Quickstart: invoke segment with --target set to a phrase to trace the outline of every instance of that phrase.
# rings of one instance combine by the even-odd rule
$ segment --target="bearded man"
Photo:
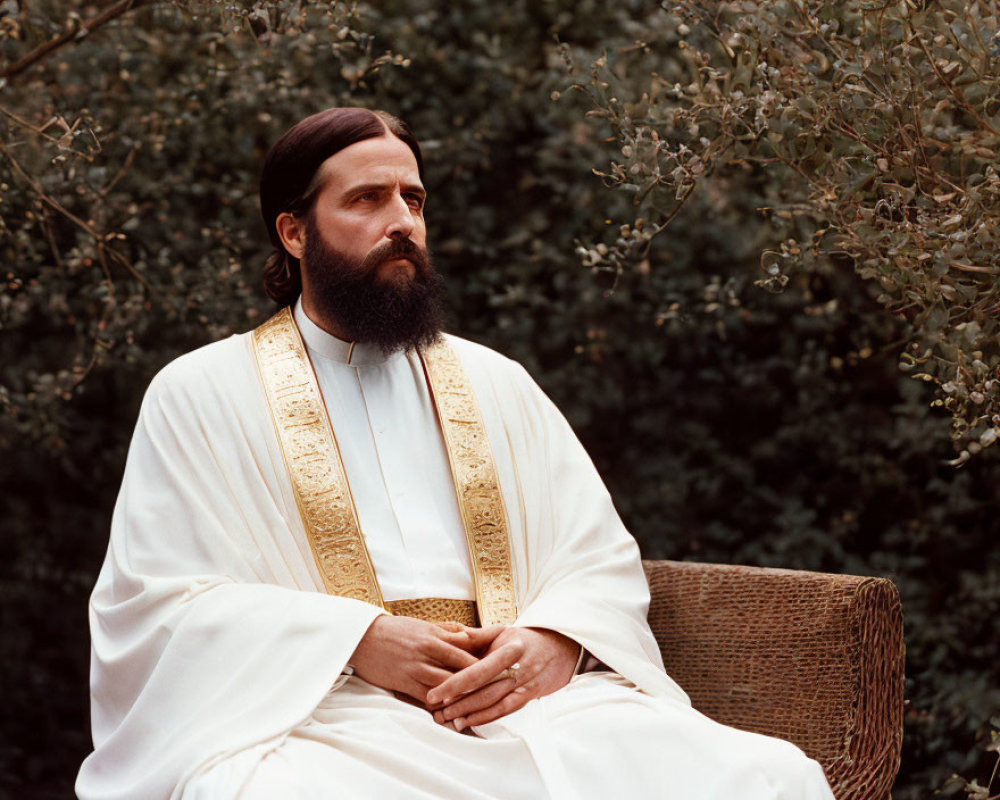
[[[276,251],[265,268],[268,291],[284,308],[254,331],[212,344],[175,360],[155,377],[144,399],[113,521],[109,552],[91,600],[93,752],[81,768],[76,787],[80,799],[250,800],[346,798],[670,798],[674,800],[829,800],[833,797],[819,765],[789,743],[721,726],[693,710],[684,692],[666,675],[646,619],[649,596],[636,543],[626,532],[596,471],[563,417],[519,365],[481,346],[441,332],[442,289],[425,247],[423,164],[417,141],[403,122],[383,112],[332,108],[296,124],[271,148],[261,178],[261,210]]]

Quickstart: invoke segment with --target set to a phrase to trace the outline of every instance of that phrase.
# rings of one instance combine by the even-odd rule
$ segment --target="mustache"
[[[418,269],[420,273],[426,272],[428,261],[426,251],[418,247],[411,239],[393,239],[375,248],[367,254],[361,265],[361,271],[367,272],[372,268],[391,259],[403,257],[408,258]]]

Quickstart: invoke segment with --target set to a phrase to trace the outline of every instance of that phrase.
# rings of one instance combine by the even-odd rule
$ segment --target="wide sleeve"
[[[274,508],[266,468],[240,437],[240,413],[226,406],[226,393],[211,394],[220,376],[197,381],[170,379],[180,371],[167,369],[148,390],[129,451],[124,478],[113,517],[109,550],[89,605],[92,640],[91,694],[94,750],[81,767],[76,787],[80,800],[149,800],[180,796],[185,781],[201,767],[251,746],[276,740],[308,718],[334,684],[361,637],[381,610],[365,603],[295,586],[284,561],[294,559],[287,522]]]
[[[517,500],[522,510],[527,561],[523,570],[520,608],[516,625],[553,629],[577,641],[601,661],[651,695],[670,696],[688,703],[687,695],[665,673],[657,644],[646,620],[650,598],[637,544],[624,526],[595,467],[564,416],[520,366],[516,367],[504,401],[518,410],[506,423],[517,472]]]

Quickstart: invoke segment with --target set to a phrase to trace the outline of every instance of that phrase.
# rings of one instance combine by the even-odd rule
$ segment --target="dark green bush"
[[[998,664],[1000,563],[994,543],[1000,469],[990,449],[958,470],[948,466],[951,418],[932,407],[933,387],[901,375],[897,362],[913,321],[887,313],[874,288],[842,253],[790,273],[780,295],[757,288],[762,250],[801,236],[796,220],[756,213],[774,202],[783,178],[759,163],[718,163],[698,183],[665,231],[620,261],[620,273],[582,268],[576,250],[614,249],[621,225],[649,212],[593,176],[621,151],[620,126],[586,116],[594,101],[569,87],[590,81],[589,65],[607,51],[606,68],[626,90],[648,79],[650,69],[668,77],[688,64],[673,46],[678,22],[652,3],[398,1],[353,9],[281,2],[255,6],[202,3],[140,4],[8,78],[0,96],[0,245],[6,272],[0,303],[0,382],[5,561],[0,568],[0,680],[9,688],[0,757],[0,785],[51,797],[65,796],[88,746],[86,598],[103,556],[112,507],[140,397],[152,373],[179,352],[259,322],[269,309],[259,284],[268,247],[256,206],[256,175],[265,149],[289,124],[322,107],[348,103],[382,107],[409,119],[425,146],[430,241],[451,288],[455,330],[520,359],[564,410],[592,454],[646,555],[889,575],[902,591],[907,627],[909,710],[897,799],[923,800],[955,770],[973,777],[988,768],[975,746],[1000,703]],[[0,12],[0,71],[62,31],[70,11],[86,22],[100,11],[83,3],[51,3]]]

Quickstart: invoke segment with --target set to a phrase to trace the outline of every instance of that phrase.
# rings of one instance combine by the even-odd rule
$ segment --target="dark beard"
[[[407,350],[425,347],[438,341],[444,323],[446,294],[443,281],[431,264],[429,253],[407,239],[395,239],[375,248],[360,261],[327,245],[311,214],[307,220],[304,265],[308,278],[311,304],[323,319],[330,320],[348,340],[377,345],[385,355],[400,349]],[[378,266],[400,255],[407,258],[415,265],[413,277],[400,283],[379,277]]]

